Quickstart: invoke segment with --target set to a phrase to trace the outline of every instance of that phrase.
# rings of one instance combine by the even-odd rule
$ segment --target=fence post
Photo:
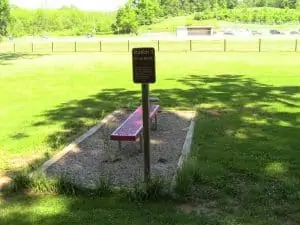
[[[224,52],[228,51],[227,50],[227,41],[228,40],[224,39]]]
[[[14,54],[16,51],[16,45],[14,41],[14,47],[13,45],[14,50]]]
[[[190,40],[190,51],[192,51],[192,40]]]
[[[261,46],[262,40],[263,39],[259,38],[259,52],[261,52]]]
[[[52,47],[51,45],[52,51],[53,54],[54,50],[54,42],[52,40]]]
[[[32,47],[31,45],[32,49],[32,53],[34,50],[34,43],[32,41]]]
[[[129,53],[130,51],[130,41],[128,39],[128,46],[127,44],[128,50]]]
[[[99,43],[100,51],[101,53],[102,51],[102,43],[101,39]]]
[[[295,52],[297,52],[298,46],[298,39],[296,39],[295,42]]]
[[[77,52],[77,44],[75,40],[74,47],[74,51]]]
[[[160,41],[158,40],[157,44],[158,52],[160,51]]]

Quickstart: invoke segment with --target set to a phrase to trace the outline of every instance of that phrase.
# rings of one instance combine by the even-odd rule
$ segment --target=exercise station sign
[[[155,49],[153,48],[133,48],[132,50],[133,70],[133,79],[134,83],[155,83],[156,79],[155,62]]]

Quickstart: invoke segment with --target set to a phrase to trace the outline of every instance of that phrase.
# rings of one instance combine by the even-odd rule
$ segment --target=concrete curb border
[[[174,191],[176,184],[176,180],[178,171],[181,169],[184,163],[187,159],[189,155],[191,148],[194,133],[196,112],[194,112],[195,114],[194,114],[189,127],[184,144],[182,150],[181,155],[178,161],[176,171],[172,179],[171,186],[172,193],[174,193]]]
[[[82,135],[76,139],[62,150],[55,155],[43,164],[40,169],[41,172],[46,172],[47,169],[52,165],[58,161],[74,148],[77,145],[96,132],[105,124],[117,114],[123,112],[120,110],[116,110],[108,115],[103,119],[102,119],[100,123],[91,128],[86,132]]]

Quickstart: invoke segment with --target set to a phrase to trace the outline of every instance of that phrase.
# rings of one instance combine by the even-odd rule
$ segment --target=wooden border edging
[[[172,193],[174,193],[175,185],[176,187],[176,182],[177,174],[182,167],[184,163],[187,159],[189,155],[191,148],[193,137],[195,125],[195,123],[196,111],[195,114],[194,114],[189,127],[186,137],[182,150],[181,155],[178,161],[176,170],[171,183],[171,187]]]
[[[194,132],[195,122],[196,121],[192,120],[190,125],[189,130],[186,137],[185,142],[183,146],[182,153],[179,159],[177,166],[178,169],[182,168],[182,166],[184,162],[187,158],[189,154],[191,147],[193,135]]]
[[[42,172],[46,172],[47,169],[52,165],[59,160],[69,152],[77,145],[83,141],[87,138],[92,135],[102,127],[105,123],[112,118],[117,114],[121,112],[120,110],[117,110],[108,115],[103,119],[101,121],[98,125],[96,125],[88,130],[88,131],[76,139],[70,144],[64,148],[63,149],[63,150],[59,152],[50,159],[43,164],[40,169]]]

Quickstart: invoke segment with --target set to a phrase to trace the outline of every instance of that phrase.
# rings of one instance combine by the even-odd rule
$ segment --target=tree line
[[[9,10],[8,0],[0,0],[0,39],[1,41],[1,37],[6,35],[7,33],[7,27],[9,22],[10,14],[10,8]]]
[[[224,9],[208,10],[201,12],[195,14],[194,19],[197,20],[207,20],[212,19],[223,20],[233,22],[255,23],[268,24],[282,24],[290,22],[300,22],[300,10],[284,8],[286,9],[262,7],[260,8],[244,8]]]
[[[273,24],[275,23],[279,24],[287,22],[299,22],[300,18],[299,14],[300,10],[300,0],[129,0],[124,6],[117,11],[116,20],[112,27],[113,31],[116,33],[124,33],[137,32],[139,27],[143,25],[150,25],[161,18],[184,15],[195,14],[195,20],[205,20],[215,18],[219,20],[247,22],[256,22]]]
[[[106,12],[92,12],[82,11],[73,6],[56,9],[49,9],[45,10],[41,9],[33,10],[22,9],[15,6],[9,7],[8,0],[0,0],[0,37],[8,35],[16,36],[52,34],[65,35],[81,35],[91,33],[101,34],[114,32],[115,33],[137,33],[141,26],[150,25],[165,18],[177,16],[194,14],[196,20],[206,20],[214,18],[219,20],[245,22],[253,22],[277,24],[300,21],[300,0],[128,0],[125,5],[116,12],[104,13]]]
[[[94,12],[90,12],[82,11],[76,8],[77,7],[64,7],[60,9],[48,9],[46,10],[42,9],[32,10],[24,9],[16,7],[11,8],[10,13],[10,22],[7,27],[7,33],[14,36],[33,35],[53,34],[64,35],[79,35],[91,33],[107,33],[111,32],[111,25],[113,22],[115,17],[115,13]]]

